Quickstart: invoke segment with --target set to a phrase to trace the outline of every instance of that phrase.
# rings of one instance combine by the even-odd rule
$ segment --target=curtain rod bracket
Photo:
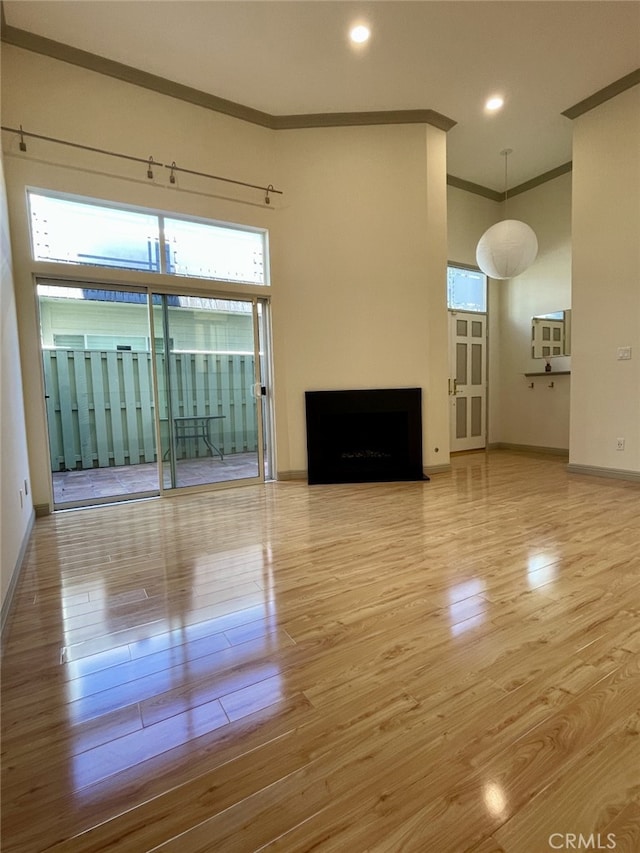
[[[274,186],[271,184],[269,184],[266,189],[265,202],[268,206],[271,202],[269,195],[269,193],[274,191]]]
[[[150,156],[148,161],[147,178],[149,179],[153,179],[154,175],[153,174],[153,167],[154,163],[153,156]]]
[[[26,144],[24,140],[24,132],[21,124],[19,132],[20,134],[20,139],[19,148],[21,151],[26,152],[27,148]]]
[[[175,161],[172,161],[170,168],[170,173],[169,180],[171,184],[175,184],[176,183],[175,170],[177,168],[176,163]]]

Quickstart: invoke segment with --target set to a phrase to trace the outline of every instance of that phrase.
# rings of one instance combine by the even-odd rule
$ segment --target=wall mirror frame
[[[567,356],[571,354],[571,308],[532,317],[531,326],[531,358],[536,359],[547,359],[555,357]]]

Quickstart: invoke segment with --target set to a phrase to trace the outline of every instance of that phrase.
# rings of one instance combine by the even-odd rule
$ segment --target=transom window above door
[[[449,265],[447,269],[447,295],[448,309],[469,312],[487,313],[487,298],[486,275],[478,270]]]
[[[107,205],[95,200],[29,191],[32,255],[36,261],[125,269],[247,284],[268,285],[267,232],[261,229],[179,217],[175,214],[142,211],[119,205]]]

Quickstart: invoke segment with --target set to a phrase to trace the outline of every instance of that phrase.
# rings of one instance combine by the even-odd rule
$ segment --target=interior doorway
[[[486,276],[479,271],[462,267],[448,266],[449,350],[450,452],[455,452],[485,448],[487,441],[487,303]]]
[[[486,443],[486,315],[451,311],[449,323],[450,358],[450,452],[485,448]]]

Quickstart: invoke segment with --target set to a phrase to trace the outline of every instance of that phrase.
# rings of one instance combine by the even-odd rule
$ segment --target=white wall
[[[501,292],[499,321],[501,333],[499,356],[499,377],[501,421],[498,441],[503,443],[565,450],[569,449],[570,391],[572,377],[552,374],[571,369],[571,357],[551,358],[552,376],[526,378],[523,373],[544,371],[545,361],[531,358],[531,321],[533,316],[571,308],[571,172],[508,200],[506,217],[524,221],[535,230],[539,247],[538,256],[530,268],[514,279],[496,283]]]
[[[574,120],[573,255],[573,321],[571,420],[571,464],[640,473],[640,86],[636,86]],[[617,361],[617,348],[632,346],[632,360]],[[616,450],[617,437],[625,438],[626,448],[623,453]]]
[[[0,567],[2,618],[3,625],[8,609],[8,602],[16,580],[18,571],[34,515],[33,509],[25,432],[24,406],[18,340],[18,335],[8,215],[2,159],[0,158],[0,360]],[[26,480],[28,494],[24,493]],[[19,498],[22,490],[22,506]]]

